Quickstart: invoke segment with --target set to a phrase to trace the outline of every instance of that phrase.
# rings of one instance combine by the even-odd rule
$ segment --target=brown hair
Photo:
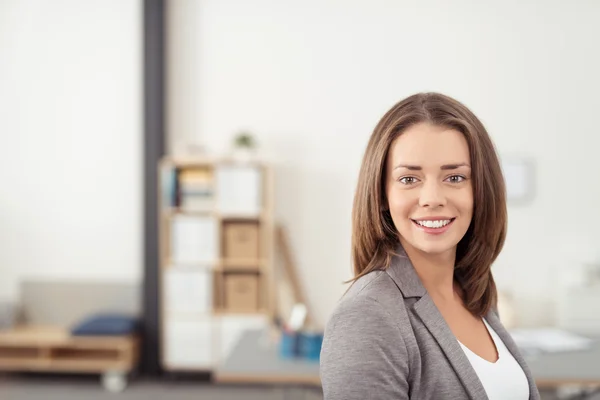
[[[393,255],[399,244],[399,238],[387,206],[385,187],[387,155],[392,142],[408,128],[418,123],[425,122],[454,129],[463,133],[468,144],[471,159],[474,206],[472,221],[465,235],[457,245],[455,276],[463,290],[465,305],[473,315],[483,316],[496,304],[497,298],[496,288],[490,267],[503,247],[506,234],[507,216],[505,187],[500,165],[493,143],[482,123],[470,110],[461,103],[447,96],[436,93],[420,93],[409,97],[396,104],[383,116],[373,131],[363,158],[352,211],[352,252],[355,280],[375,270],[388,268]]]

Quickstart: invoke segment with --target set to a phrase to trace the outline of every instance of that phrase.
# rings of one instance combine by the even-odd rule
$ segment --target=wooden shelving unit
[[[229,160],[200,158],[179,159],[168,157],[160,162],[159,209],[160,260],[159,283],[161,362],[166,371],[212,371],[227,355],[244,330],[267,326],[275,316],[273,267],[274,241],[273,175],[270,166],[261,162],[238,163]]]

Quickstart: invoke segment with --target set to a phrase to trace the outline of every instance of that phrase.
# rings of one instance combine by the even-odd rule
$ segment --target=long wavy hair
[[[466,233],[457,246],[455,269],[455,278],[462,288],[466,307],[473,315],[484,316],[497,301],[497,291],[490,267],[499,254],[504,244],[507,227],[507,218],[505,186],[499,160],[493,143],[482,123],[466,106],[454,99],[438,93],[419,93],[402,100],[391,108],[379,121],[371,136],[364,154],[354,199],[352,215],[352,257],[354,272],[353,281],[375,270],[388,268],[399,243],[399,234],[393,223],[387,204],[385,191],[386,171],[386,162],[392,142],[408,128],[418,123],[425,122],[457,130],[465,136],[469,148],[472,173],[474,204],[472,221]]]

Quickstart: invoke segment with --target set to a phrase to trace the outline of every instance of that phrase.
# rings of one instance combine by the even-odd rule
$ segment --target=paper
[[[306,306],[300,303],[296,303],[293,308],[291,315],[288,322],[288,328],[294,331],[299,331],[303,326],[306,318],[307,312]]]
[[[236,316],[225,316],[221,318],[221,328],[219,337],[220,345],[220,361],[225,362],[241,338],[245,331],[250,330],[264,330],[269,327],[269,321],[266,315],[238,315]]]

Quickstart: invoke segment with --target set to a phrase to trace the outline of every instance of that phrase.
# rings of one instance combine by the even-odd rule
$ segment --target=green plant
[[[244,131],[242,131],[235,136],[234,143],[236,147],[243,148],[253,148],[256,146],[256,142],[253,136],[250,132]]]

